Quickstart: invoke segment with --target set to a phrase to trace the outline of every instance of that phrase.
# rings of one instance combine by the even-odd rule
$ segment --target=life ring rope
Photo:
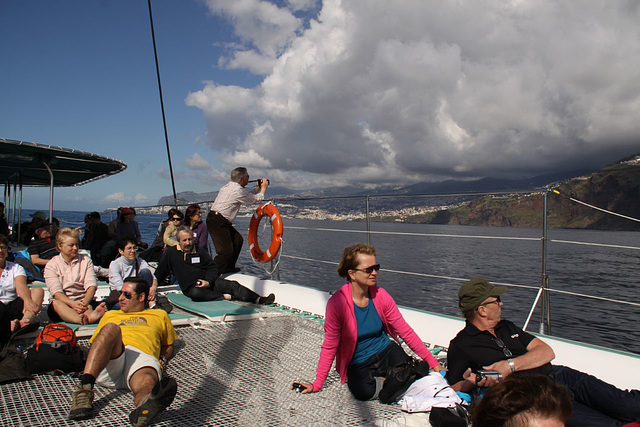
[[[273,203],[270,201],[259,206],[251,218],[248,235],[249,248],[253,259],[261,263],[266,263],[272,261],[279,252],[281,248],[282,244],[283,226],[282,219],[279,212]],[[260,247],[258,241],[258,229],[261,219],[265,216],[270,219],[272,230],[272,237],[270,246],[264,252]]]

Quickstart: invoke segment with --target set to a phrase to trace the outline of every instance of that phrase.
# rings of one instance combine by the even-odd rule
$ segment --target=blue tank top
[[[360,307],[354,304],[354,313],[356,318],[358,334],[356,348],[350,364],[352,365],[364,362],[371,357],[383,351],[390,343],[390,339],[383,330],[383,325],[380,317],[373,303],[369,299],[369,304],[365,307]]]

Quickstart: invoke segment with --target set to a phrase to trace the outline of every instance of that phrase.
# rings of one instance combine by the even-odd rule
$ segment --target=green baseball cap
[[[473,278],[463,284],[458,293],[459,303],[459,307],[463,312],[477,308],[485,300],[489,297],[496,297],[504,293],[507,289],[504,287],[496,287],[483,278]]]

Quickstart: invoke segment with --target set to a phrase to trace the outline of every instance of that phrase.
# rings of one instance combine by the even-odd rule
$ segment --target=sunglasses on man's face
[[[127,299],[129,300],[133,298],[133,294],[129,292],[125,291],[121,291],[120,293]]]
[[[181,218],[177,217],[174,217],[170,219],[173,221],[181,221]]]
[[[482,306],[486,306],[492,304],[498,304],[498,306],[501,302],[501,300],[499,296],[495,298],[497,299],[492,301],[489,301],[479,305]]]

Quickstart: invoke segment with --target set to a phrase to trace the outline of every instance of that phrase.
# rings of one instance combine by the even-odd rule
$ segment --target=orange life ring
[[[277,254],[280,249],[282,241],[283,229],[282,219],[276,207],[269,202],[258,207],[252,217],[250,222],[248,236],[249,247],[251,254],[255,260],[262,263],[266,263],[272,260]],[[266,215],[271,219],[272,225],[272,239],[269,247],[264,253],[260,248],[258,244],[258,228],[261,218]]]

